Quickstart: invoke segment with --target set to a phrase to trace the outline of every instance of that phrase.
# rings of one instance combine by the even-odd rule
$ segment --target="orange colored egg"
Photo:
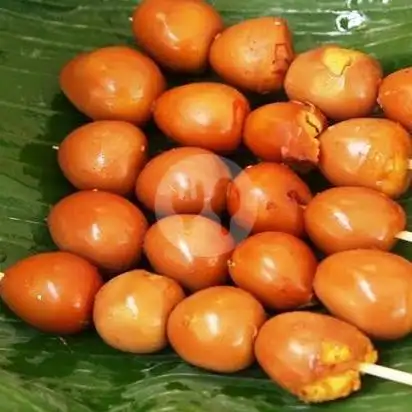
[[[409,169],[409,160],[412,156],[412,143],[410,134],[400,125],[390,120],[377,118],[361,118],[343,121],[330,127],[320,135],[320,157],[319,168],[326,178],[335,186],[355,186],[366,187],[377,190],[393,198],[399,197],[409,188],[411,176]]]
[[[134,270],[119,275],[107,282],[96,296],[93,316],[96,329],[101,338],[110,346],[122,351],[140,354],[154,353],[167,347],[166,326],[170,313],[177,304],[184,299],[184,292],[174,280],[142,270]]]
[[[274,232],[264,232],[252,236],[246,239],[236,247],[228,264],[230,276],[236,285],[249,292],[268,308],[278,310],[292,310],[311,303],[314,294],[312,285],[317,265],[317,259],[309,247],[300,239],[286,233]]]
[[[68,62],[60,72],[60,85],[63,92],[71,103],[82,113],[94,120],[122,120],[141,125],[147,122],[151,116],[152,105],[155,100],[166,89],[166,82],[160,70],[152,60],[138,51],[125,46],[111,46],[80,54]]]
[[[148,146],[146,137],[140,129],[129,123],[120,121],[97,121],[85,125],[78,128],[68,135],[59,146],[58,155],[59,166],[67,179],[79,190],[97,189],[119,194],[126,195],[133,192],[137,176],[146,162]]]
[[[138,44],[161,65],[174,71],[189,73],[195,73],[203,71],[207,66],[210,46],[214,38],[223,28],[223,20],[213,6],[202,0],[144,0],[138,4],[133,14],[132,27],[135,38]]]
[[[63,198],[51,209],[47,221],[52,239],[59,249],[79,255],[108,272],[117,273],[129,269],[139,262],[141,256],[143,240],[147,227],[147,222],[142,212],[134,205],[122,197],[111,193],[99,191],[81,191]]]
[[[182,359],[191,364],[211,371],[223,373],[233,373],[249,367],[254,362],[253,344],[259,329],[266,319],[266,315],[262,306],[252,295],[240,289],[229,286],[217,286],[199,291],[179,303],[172,312],[168,320],[167,333],[171,346]]]
[[[4,303],[19,317],[30,325],[43,331],[61,335],[78,333],[90,325],[92,318],[93,305],[95,296],[103,283],[102,279],[97,269],[84,259],[70,253],[62,252],[45,252],[22,259],[6,269],[0,283],[0,296]]]
[[[304,231],[303,216],[303,206],[307,205],[312,198],[311,192],[308,186],[298,175],[285,165],[273,163],[259,163],[259,164],[247,167],[230,184],[227,195],[227,209],[235,223],[252,233],[271,231],[281,231],[297,236],[302,236]]]
[[[242,21],[227,28],[217,36],[211,46],[209,60],[212,67],[217,74],[228,83],[243,89],[263,94],[277,91],[282,88],[285,75],[294,56],[292,36],[286,21],[278,17],[260,17]]]
[[[365,248],[391,250],[397,241],[396,236],[406,228],[406,214],[400,205],[384,194],[372,189],[360,187],[342,187],[329,189],[316,195],[306,208],[304,213],[305,223],[305,229],[308,235],[317,247],[326,254],[330,254],[346,250]]]
[[[360,51],[341,47],[337,45],[325,45],[299,54],[290,66],[286,76],[284,85],[287,96],[292,100],[309,102],[316,106],[328,117],[334,120],[343,120],[371,115],[375,107],[379,88],[383,75],[380,63],[373,57]]]
[[[325,117],[317,108],[310,104],[293,101],[267,104],[256,109],[246,118],[243,142],[256,156],[265,161],[309,164],[314,165],[318,164],[319,146],[318,135],[324,131],[327,126],[327,121]]]
[[[224,210],[226,205],[226,191],[232,177],[230,170],[222,158],[207,150],[194,147],[182,147],[169,150],[158,155],[149,161],[138,176],[135,189],[138,200],[148,209],[154,211],[159,215],[178,214],[209,214],[213,213],[218,214]]]
[[[154,118],[157,125],[167,137],[184,146],[194,146],[222,153],[234,151],[241,144],[244,122],[250,111],[249,102],[242,94],[232,87],[219,83],[212,83],[203,82],[188,84],[171,89],[163,94],[156,102],[154,109]]]
[[[227,262],[234,248],[234,241],[230,233],[218,223],[205,217],[197,215],[171,215],[160,220],[150,227],[146,234],[144,242],[144,251],[151,265],[156,272],[173,278],[190,291],[195,291],[216,285],[223,284],[227,278]]]

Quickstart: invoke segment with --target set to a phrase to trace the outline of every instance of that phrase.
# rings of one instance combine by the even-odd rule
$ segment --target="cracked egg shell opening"
[[[408,163],[412,156],[412,145],[411,136],[402,126],[388,119],[372,118],[361,118],[347,120],[331,126],[319,136],[320,146],[320,158],[319,167],[323,175],[335,186],[355,186],[368,187],[382,192],[395,199],[406,192],[410,185],[411,173],[408,169]]]
[[[221,34],[217,35],[211,47],[209,58],[210,63],[215,72],[227,82],[242,89],[264,94],[278,91],[282,88],[285,75],[294,56],[292,36],[285,19],[277,17],[262,17],[243,21],[225,29]]]
[[[324,115],[314,105],[293,101],[268,104],[254,110],[246,119],[243,142],[256,156],[265,161],[282,162],[289,164],[299,163],[317,165],[319,154],[319,146],[318,135],[326,129],[327,121]]]
[[[307,205],[312,198],[311,192],[307,184],[293,171],[287,166],[280,164],[263,162],[246,168],[233,180],[229,187],[227,194],[227,208],[230,215],[238,225],[252,233],[257,233],[267,231],[281,231],[297,236],[302,236],[304,231],[303,216],[303,206]]]
[[[383,75],[381,65],[375,58],[360,51],[340,47],[336,45],[326,45],[299,54],[291,64],[286,76],[284,85],[286,93],[289,99],[313,103],[328,117],[336,121],[359,117],[369,116],[375,108],[379,88]]]
[[[308,403],[319,403],[346,397],[361,388],[359,364],[363,362],[374,364],[377,360],[377,354],[369,338],[353,326],[330,316],[311,312],[290,312],[275,316],[266,322],[261,328],[255,342],[255,352],[258,363],[269,377],[286,390]]]

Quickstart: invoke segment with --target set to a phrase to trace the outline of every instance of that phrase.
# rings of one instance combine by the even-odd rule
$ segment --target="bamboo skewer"
[[[375,364],[362,363],[359,368],[361,373],[377,377],[383,379],[402,384],[412,386],[412,373],[410,373],[391,368]]]

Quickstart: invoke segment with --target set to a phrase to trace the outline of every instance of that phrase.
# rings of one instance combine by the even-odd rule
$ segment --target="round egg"
[[[132,27],[135,39],[140,46],[161,65],[174,71],[188,73],[195,73],[203,71],[207,67],[209,50],[214,38],[223,28],[223,20],[213,6],[202,0],[144,0],[138,4],[133,14],[132,21]]]
[[[222,153],[234,151],[241,144],[244,122],[250,111],[249,102],[242,94],[232,87],[219,83],[201,82],[188,84],[171,89],[163,94],[156,102],[154,109],[154,120],[161,131],[172,140],[184,146],[194,146]]]
[[[228,83],[243,89],[248,90],[262,94],[276,92],[282,88],[285,75],[294,56],[292,36],[285,19],[277,17],[260,17],[242,21],[227,28],[217,36],[211,46],[209,60],[212,67],[217,74]]]
[[[313,242],[323,253],[330,254],[350,249],[368,248],[385,250],[390,251],[397,241],[396,236],[406,228],[406,214],[400,205],[387,196],[375,190],[361,187],[335,187],[327,190],[316,195],[306,208],[304,213],[305,227],[306,232]]]
[[[411,333],[412,329],[412,302],[410,298],[412,294],[412,263],[400,256],[379,250],[359,249],[336,253],[328,257],[319,265],[315,276],[314,287],[316,295],[326,308],[334,315],[354,325],[373,338],[386,340],[399,339]]]
[[[412,67],[408,67],[394,72],[384,78],[379,90],[378,102],[386,117],[401,124],[411,132],[412,132]]]
[[[73,253],[83,257],[102,269],[110,273],[123,272],[139,262],[141,256],[143,240],[148,224],[142,212],[133,204],[119,195],[101,191],[79,191],[64,198],[54,205],[49,214],[47,221],[51,237],[59,249]]]
[[[325,117],[317,108],[310,104],[293,101],[267,104],[256,109],[247,117],[245,125],[243,142],[256,156],[265,161],[292,163],[317,164],[319,155],[319,146],[318,135],[324,131],[327,126],[327,121]]]
[[[268,308],[276,310],[292,310],[311,303],[313,296],[313,290],[312,285],[317,265],[317,259],[309,247],[301,240],[287,233],[275,232],[264,232],[252,236],[242,241],[236,248],[228,264],[230,276],[237,286],[249,292]]]
[[[227,230],[215,221],[199,215],[173,215],[161,219],[148,229],[144,241],[144,252],[155,271],[174,279],[190,291],[194,291],[225,283],[227,276],[227,262],[235,246],[233,238]]]
[[[351,325],[330,316],[310,312],[300,311],[286,313],[273,317],[262,326],[255,342],[255,352],[258,363],[270,378],[284,389],[295,395],[302,401],[306,403],[319,403],[344,398],[359,390],[361,386],[361,378],[359,370],[360,363],[375,363],[377,359],[377,353],[368,337]]]
[[[138,174],[146,162],[148,145],[146,136],[141,130],[128,122],[118,121],[95,121],[78,128],[68,135],[59,146],[58,155],[58,163],[64,175],[74,187],[81,190],[98,189],[123,195],[127,195],[133,192]]]
[[[78,333],[90,325],[92,318],[92,312],[95,295],[104,283],[97,269],[87,261],[80,257],[66,252],[45,252],[36,255],[30,256],[19,261],[7,268],[2,275],[1,281],[0,294],[2,300],[14,314],[30,325],[42,331],[62,335]]]
[[[198,214],[202,213],[209,214],[214,213],[219,214],[225,209],[227,188],[231,180],[231,171],[222,158],[207,150],[194,147],[182,147],[169,150],[158,155],[149,161],[138,176],[135,189],[138,200],[148,209],[154,211],[159,215],[174,214]]]
[[[227,209],[235,223],[252,233],[271,231],[285,232],[297,236],[303,235],[304,228],[303,219],[303,206],[307,205],[312,198],[311,192],[308,186],[298,175],[285,165],[273,163],[259,163],[259,164],[247,167],[236,177],[230,185],[227,194]]]
[[[240,289],[229,286],[217,286],[199,291],[179,303],[172,312],[169,318],[167,326],[167,333],[171,346],[184,361],[195,366],[215,372],[224,373],[233,373],[249,367],[254,361],[253,344],[259,329],[266,319],[266,315],[262,306],[252,295]]]
[[[411,176],[408,167],[409,160],[412,156],[412,144],[411,137],[405,129],[398,124],[390,120],[377,118],[362,118],[343,121],[330,127],[320,135],[320,158],[319,167],[324,176],[335,186],[360,186],[378,190],[393,198],[399,197],[409,188]]]
[[[134,270],[117,276],[105,284],[96,296],[93,314],[94,323],[99,336],[110,346],[121,351],[139,354],[153,353],[163,349],[167,346],[166,326],[169,315],[175,306],[184,299],[185,295],[181,287],[172,279],[142,270]]]
[[[160,70],[152,60],[138,51],[125,46],[110,46],[83,53],[76,56],[63,67],[60,73],[60,87],[67,98],[80,112],[94,120],[122,120],[141,125],[147,122],[151,116],[152,106],[154,102],[166,88],[166,82]]]
[[[372,113],[375,107],[379,88],[383,75],[380,63],[374,57],[356,50],[341,47],[337,45],[325,45],[299,54],[290,66],[285,79],[284,85],[287,96],[292,100],[297,100],[311,103],[318,107],[326,116],[334,120],[344,120],[357,117],[365,117]]]

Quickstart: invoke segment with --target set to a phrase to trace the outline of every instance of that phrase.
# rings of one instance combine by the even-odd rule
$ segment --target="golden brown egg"
[[[47,221],[51,236],[58,248],[81,256],[108,272],[121,272],[129,269],[139,261],[141,256],[143,240],[147,227],[147,222],[142,212],[133,204],[120,196],[111,193],[100,191],[81,191],[63,198],[51,209]]]
[[[294,101],[288,102],[281,102],[264,105],[250,113],[246,120],[244,134],[244,143],[256,156],[265,161],[271,161],[276,162],[317,164],[319,155],[319,142],[317,138],[320,133],[327,127],[327,121],[323,114],[313,105]]]
[[[317,247],[325,253],[330,254],[346,250],[366,248],[389,250],[396,244],[396,236],[406,228],[406,214],[400,205],[385,195],[373,189],[358,187],[338,187],[327,190],[316,195],[306,208],[304,215],[306,232]]]
[[[178,72],[196,73],[205,69],[208,63],[208,57],[210,46],[214,38],[223,28],[223,21],[217,11],[209,4],[202,0],[143,0],[137,7],[133,15],[132,29],[137,43],[161,65]]]
[[[22,259],[6,269],[0,281],[0,295],[3,302],[19,317],[30,325],[43,331],[58,334],[73,334],[81,331],[91,324],[92,312],[95,295],[103,283],[102,279],[96,268],[82,258],[66,252],[45,252]]]
[[[400,123],[412,133],[412,67],[408,67],[392,73],[385,77],[379,89],[378,102],[383,110],[386,117]]]
[[[326,178],[335,186],[355,186],[368,187],[380,191],[393,198],[400,197],[409,187],[411,177],[408,168],[408,162],[412,155],[412,146],[411,137],[405,129],[396,123],[387,119],[369,118],[361,118],[348,120],[329,127],[319,138],[320,142],[320,158],[319,167]]]
[[[285,79],[285,91],[290,99],[313,103],[328,117],[335,120],[344,120],[357,117],[365,117],[372,113],[376,104],[380,84],[383,76],[380,64],[375,58],[362,52],[333,45],[326,45],[299,54],[290,66]]]
[[[136,195],[139,201],[147,208],[161,215],[170,214],[180,214],[219,213],[223,211],[226,205],[226,191],[231,179],[231,171],[222,159],[214,153],[204,149],[193,147],[183,147],[169,150],[158,155],[150,160],[139,175],[136,184]]]
[[[129,123],[120,121],[97,121],[85,125],[78,128],[68,135],[59,146],[58,155],[59,165],[65,177],[79,190],[98,189],[123,195],[132,194],[138,174],[146,162],[148,145],[146,137],[140,129]]]
[[[279,231],[289,233],[296,236],[301,236],[304,230],[303,217],[303,207],[313,198],[308,186],[302,179],[287,166],[274,163],[259,163],[259,164],[247,167],[230,184],[227,197],[227,208],[234,221],[240,226],[254,233],[269,231]]]
[[[247,292],[230,286],[216,286],[195,293],[178,304],[172,312],[168,320],[167,333],[171,346],[183,360],[193,365],[216,372],[225,373],[233,373],[249,367],[254,362],[253,344],[259,329],[266,319],[266,315],[263,308],[257,300]]]
[[[63,67],[60,74],[60,85],[63,92],[72,104],[82,113],[94,120],[121,120],[141,125],[150,119],[153,102],[166,89],[166,82],[160,70],[152,60],[136,50],[123,46],[112,46],[102,48],[76,56]]]
[[[261,17],[243,21],[231,26],[218,35],[212,44],[210,52],[210,64],[217,74],[227,82],[242,89],[248,90],[263,94],[277,91],[282,88],[285,75],[294,56],[291,33],[285,20],[278,17]]]
[[[246,117],[250,111],[249,103],[245,97],[234,88],[220,83],[203,82],[188,84],[174,88],[164,93],[156,102],[154,109],[154,118],[157,125],[169,138],[182,145],[199,147],[222,153],[234,151],[241,144],[243,128]]]
[[[144,241],[144,251],[151,265],[156,272],[173,278],[190,291],[195,291],[224,283],[227,277],[227,262],[234,248],[234,241],[231,235],[224,227],[212,220],[198,215],[173,215],[161,219],[150,228],[146,234]]]
[[[249,292],[268,308],[278,310],[292,310],[311,303],[313,295],[312,285],[317,265],[317,259],[309,247],[300,239],[286,233],[274,232],[265,232],[251,236],[239,244],[234,251],[228,266],[231,278],[237,286]]]
[[[261,328],[255,343],[255,352],[258,363],[271,379],[285,389],[298,397],[305,402],[319,403],[343,398],[360,389],[361,385],[359,369],[360,363],[375,363],[377,359],[377,354],[370,340],[356,328],[333,317],[321,314],[301,311],[285,313],[274,317],[266,322]]]
[[[326,258],[318,267],[315,277],[314,287],[316,295],[332,314],[356,326],[372,337],[378,339],[398,339],[407,335],[412,332],[412,302],[410,298],[412,294],[412,263],[400,256],[379,250],[358,249],[336,253]]]
[[[183,290],[174,280],[142,270],[134,270],[117,276],[106,283],[96,296],[93,316],[96,329],[101,338],[110,346],[119,350],[139,354],[145,354],[159,351],[167,346],[166,328],[168,317],[173,309],[185,296]]]

